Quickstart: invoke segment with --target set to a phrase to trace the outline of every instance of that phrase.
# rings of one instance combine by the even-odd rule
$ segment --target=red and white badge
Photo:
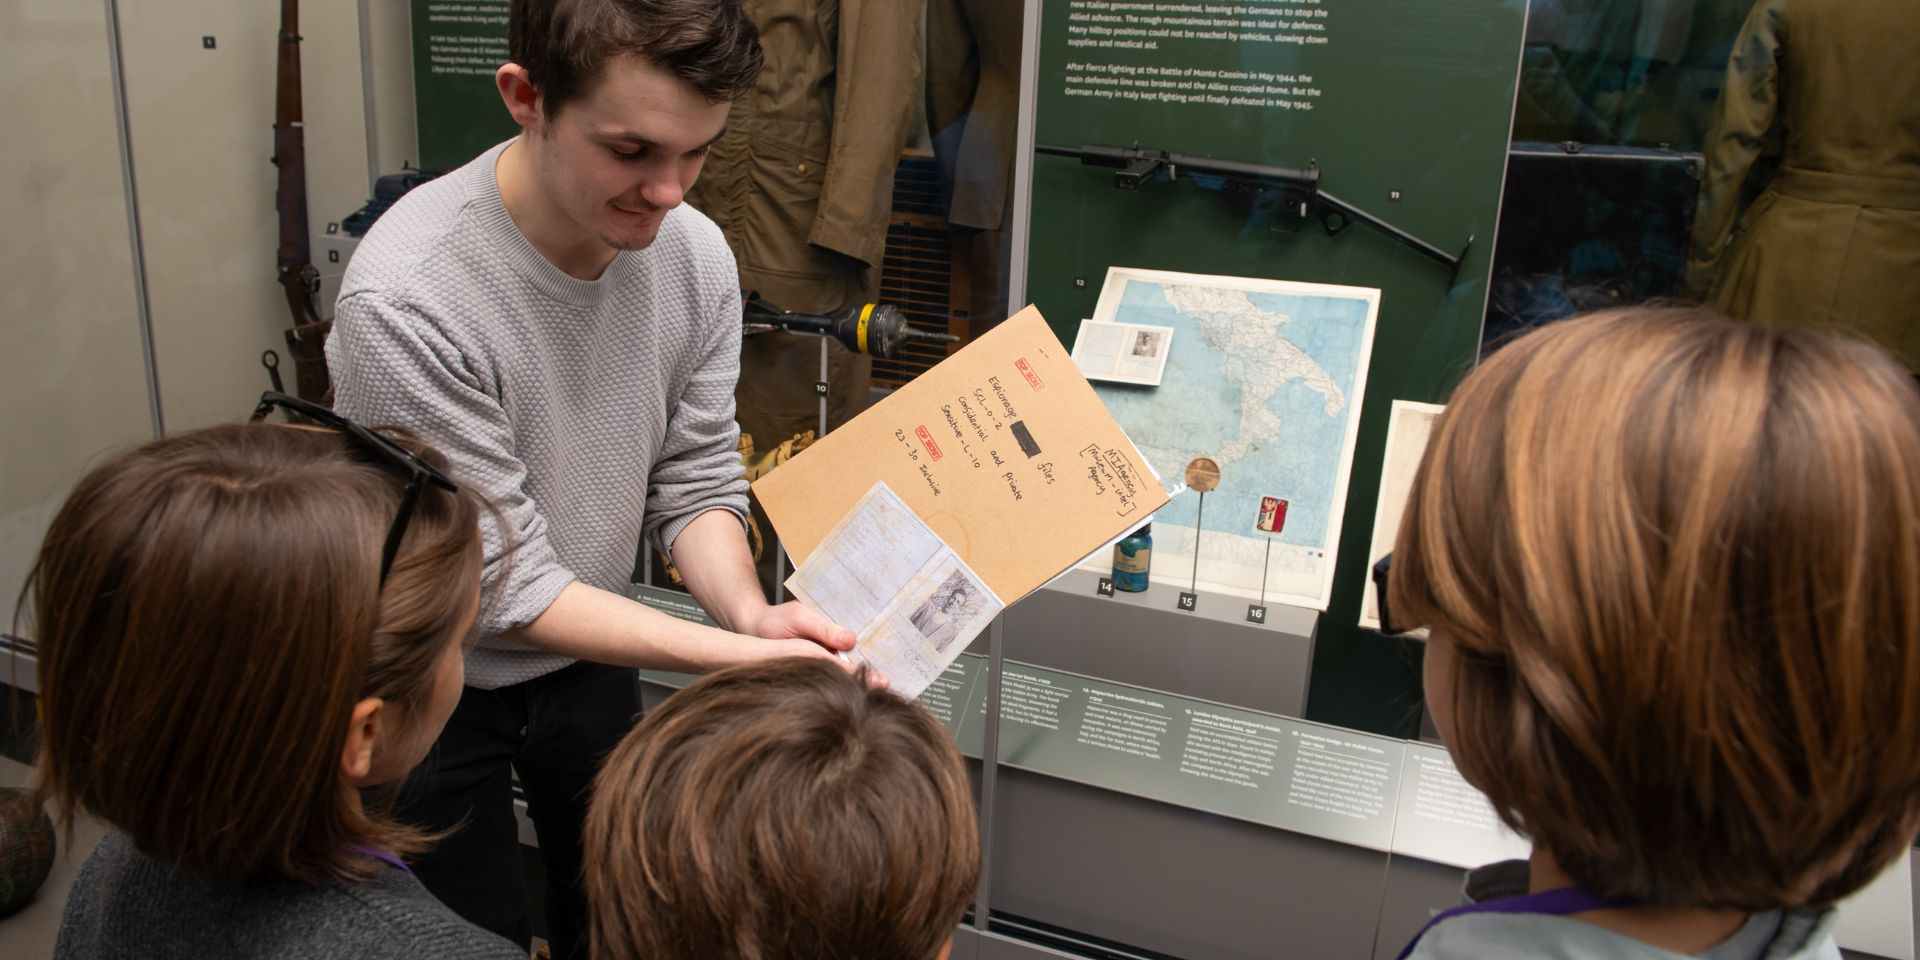
[[[1283,530],[1288,508],[1288,500],[1264,495],[1261,499],[1259,515],[1255,526],[1258,531],[1277,534]]]

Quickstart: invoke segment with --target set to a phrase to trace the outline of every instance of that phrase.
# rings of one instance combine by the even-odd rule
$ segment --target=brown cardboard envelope
[[[1005,603],[1011,604],[1121,534],[1136,528],[1169,497],[1036,309],[1030,306],[754,483],[753,488],[790,555],[802,563],[877,479],[883,481],[939,535]]]

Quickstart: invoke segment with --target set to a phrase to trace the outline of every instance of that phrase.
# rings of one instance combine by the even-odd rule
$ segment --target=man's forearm
[[[820,612],[797,602],[771,607],[761,595],[742,526],[731,511],[715,510],[697,517],[674,541],[674,557],[696,599],[727,629],[715,629],[669,616],[610,592],[575,581],[567,585],[547,610],[529,625],[505,635],[536,648],[594,662],[687,672],[706,672],[741,663],[782,656],[829,657],[856,644],[855,635],[827,620]],[[851,663],[843,658],[837,661],[853,670]]]
[[[758,576],[744,530],[737,515],[728,510],[716,509],[701,514],[679,534],[672,545],[673,559],[689,590],[714,619],[729,630],[753,634],[755,625],[767,612],[769,605],[760,588]]]
[[[686,621],[659,612],[614,593],[575,581],[566,587],[544,613],[527,626],[505,635],[539,649],[593,662],[683,672],[701,673],[781,653],[767,642]]]

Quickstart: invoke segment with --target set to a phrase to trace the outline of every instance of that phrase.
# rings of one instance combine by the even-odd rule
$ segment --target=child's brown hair
[[[1577,881],[1595,893],[1664,906],[1757,910],[1833,902],[1866,885],[1913,840],[1920,821],[1920,392],[1907,372],[1874,347],[1813,330],[1757,328],[1693,310],[1627,309],[1556,323],[1502,348],[1461,383],[1421,463],[1393,556],[1388,601],[1400,626],[1425,625],[1454,652],[1450,742],[1462,773]]]
[[[649,714],[611,754],[597,780],[585,836],[585,879],[591,910],[592,953],[606,960],[735,957],[750,960],[821,960],[880,957],[931,960],[946,946],[978,883],[980,853],[971,786],[952,738],[927,712],[885,691],[874,690],[825,659],[791,658],[733,668],[702,678]]]

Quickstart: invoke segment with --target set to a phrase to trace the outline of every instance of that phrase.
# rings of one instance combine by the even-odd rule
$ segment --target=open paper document
[[[1175,331],[1173,327],[1085,320],[1080,325],[1072,352],[1073,360],[1088,379],[1156,386],[1162,382]]]
[[[1392,404],[1368,564],[1369,569],[1392,550],[1412,489],[1413,483],[1434,426],[1446,407],[1442,405],[1395,399]],[[1380,630],[1379,599],[1370,575],[1365,581],[1359,624],[1364,629]],[[1423,629],[1415,632],[1422,637],[1426,635]]]
[[[883,482],[876,482],[787,581],[788,590],[858,635],[858,644],[849,656],[886,672],[896,693],[911,700],[932,683],[1004,606],[952,549]]]

